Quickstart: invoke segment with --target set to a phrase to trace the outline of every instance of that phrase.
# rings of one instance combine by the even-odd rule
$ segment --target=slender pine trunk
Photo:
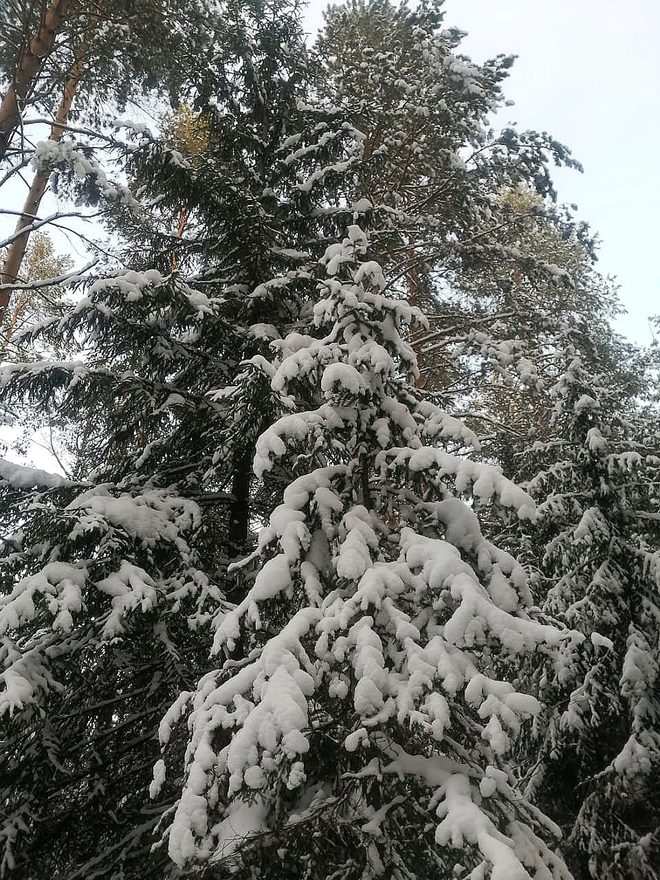
[[[30,232],[28,228],[36,216],[48,185],[50,174],[44,170],[35,174],[23,207],[23,212],[17,223],[15,232],[19,233],[25,228],[25,233],[14,239],[7,252],[0,274],[0,285],[5,286],[0,291],[0,325],[4,321],[12,293],[11,285],[17,282],[29,240]],[[50,141],[59,142],[62,138],[79,81],[85,62],[88,50],[87,44],[82,44],[70,71],[49,137]]]
[[[229,509],[230,520],[228,534],[230,546],[238,553],[243,552],[247,543],[249,532],[251,471],[252,449],[248,449],[235,463],[231,491],[234,498]]]
[[[11,137],[20,124],[22,107],[29,96],[44,60],[52,50],[58,33],[68,10],[69,0],[54,0],[49,7],[43,9],[40,24],[36,34],[30,38],[17,63],[13,79],[0,105],[0,160],[6,154]]]

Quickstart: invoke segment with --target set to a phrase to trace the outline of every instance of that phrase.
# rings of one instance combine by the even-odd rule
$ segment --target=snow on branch
[[[66,486],[79,485],[58,474],[54,474],[40,469],[15,464],[4,459],[0,459],[0,481],[16,489],[30,489],[39,488],[54,489]]]

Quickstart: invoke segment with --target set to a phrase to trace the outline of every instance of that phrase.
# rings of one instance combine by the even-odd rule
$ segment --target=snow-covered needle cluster
[[[83,127],[35,148],[33,162],[80,199],[101,199],[112,248],[92,271],[75,276],[71,298],[6,340],[21,357],[0,364],[2,418],[52,439],[60,474],[0,459],[1,554],[0,631],[0,877],[36,880],[136,880],[195,877],[217,880],[656,880],[660,851],[659,736],[660,435],[651,379],[658,359],[621,341],[608,323],[618,307],[611,283],[596,273],[589,229],[554,202],[549,165],[577,165],[551,136],[491,128],[510,58],[476,65],[460,53],[461,32],[445,28],[440,0],[409,6],[369,0],[331,7],[314,48],[306,47],[297,3],[286,0],[201,0],[193,5],[190,35],[176,31],[174,85],[190,102],[163,115],[158,136],[126,119],[129,142],[115,184],[103,168],[105,155]],[[154,78],[164,99],[163,61],[154,46]]]

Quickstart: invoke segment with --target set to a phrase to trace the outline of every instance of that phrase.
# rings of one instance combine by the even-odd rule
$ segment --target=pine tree
[[[202,0],[191,3],[179,0],[107,0],[103,4],[81,0],[39,0],[31,3],[9,2],[0,11],[0,73],[4,85],[0,113],[0,158],[20,151],[18,142],[11,142],[25,114],[54,118],[64,93],[72,87],[80,101],[76,109],[77,122],[96,127],[118,110],[123,111],[133,98],[155,91],[175,107],[206,68],[212,56],[219,4]],[[161,51],[167,42],[168,54]]]
[[[217,24],[217,4],[204,1],[182,3],[177,0],[141,0],[136,4],[113,0],[101,4],[78,0],[42,0],[38,3],[14,5],[0,12],[2,24],[0,46],[0,73],[7,79],[7,89],[0,106],[0,160],[12,159],[15,165],[3,171],[2,184],[14,178],[27,166],[32,151],[35,171],[16,224],[15,234],[6,240],[0,271],[0,321],[8,308],[13,284],[21,281],[21,268],[32,230],[39,227],[38,213],[54,170],[83,179],[86,199],[97,204],[101,193],[116,199],[117,190],[104,184],[105,176],[90,158],[93,151],[107,145],[118,146],[112,131],[118,114],[137,99],[147,95],[175,103],[194,89],[208,91],[207,75]],[[43,116],[52,120],[47,140],[27,147],[25,130],[39,138]],[[77,141],[66,134],[73,122]],[[161,51],[165,41],[168,46],[167,57]],[[178,23],[185,18],[185,29]]]
[[[59,280],[66,280],[71,268],[71,258],[56,253],[52,240],[48,234],[42,232],[35,235],[27,252],[25,272],[26,278],[24,287],[18,291],[11,308],[6,315],[0,342],[0,361],[25,356],[27,352],[21,351],[21,347],[13,344],[12,338],[20,335],[21,331],[38,321],[63,314],[65,307],[66,293]]]
[[[412,339],[420,364],[420,383],[437,392],[444,407],[461,407],[473,428],[492,437],[489,455],[505,456],[505,446],[541,414],[548,348],[562,351],[564,339],[557,331],[557,318],[578,312],[587,320],[601,320],[611,307],[611,289],[594,276],[588,279],[593,244],[588,228],[554,205],[549,166],[553,163],[579,167],[567,149],[546,134],[492,130],[490,117],[504,101],[501,87],[513,59],[501,56],[478,66],[460,53],[461,32],[442,28],[443,11],[440,3],[420,3],[414,10],[382,0],[330,7],[318,48],[327,74],[325,90],[335,105],[341,106],[364,136],[363,159],[353,175],[374,205],[387,204],[390,210],[373,240],[380,260],[392,278],[405,278],[409,300],[425,309],[431,326]]]

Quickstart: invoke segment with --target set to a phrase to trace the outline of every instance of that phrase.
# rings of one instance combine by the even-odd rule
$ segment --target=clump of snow
[[[75,484],[61,475],[50,473],[40,469],[18,465],[0,458],[0,481],[7,483],[15,489],[24,489],[41,488],[54,489]]]

